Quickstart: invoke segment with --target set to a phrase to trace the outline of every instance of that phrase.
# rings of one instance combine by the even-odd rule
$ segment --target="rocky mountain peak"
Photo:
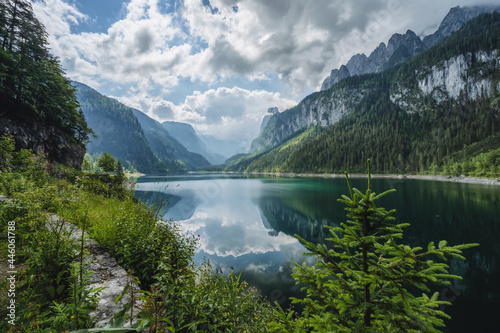
[[[469,20],[483,13],[490,13],[496,10],[500,12],[500,6],[484,6],[462,7],[457,6],[451,9],[441,23],[437,31],[431,35],[427,36],[422,40],[412,30],[408,30],[405,34],[396,33],[392,35],[387,44],[382,43],[367,57],[363,54],[357,54],[352,57],[346,65],[342,65],[339,69],[332,70],[330,74],[322,83],[321,91],[327,90],[340,81],[349,76],[379,72],[391,67],[408,59],[428,48],[429,48],[464,25]]]
[[[267,111],[267,113],[271,114],[275,114],[280,112],[279,111],[278,107],[270,107]]]
[[[448,13],[440,24],[436,32],[428,36],[424,37],[423,41],[426,48],[430,48],[443,38],[449,35],[463,26],[466,22],[475,17],[481,14],[486,13],[491,13],[496,10],[496,11],[500,11],[500,6],[481,6],[463,7],[457,6],[450,9]]]

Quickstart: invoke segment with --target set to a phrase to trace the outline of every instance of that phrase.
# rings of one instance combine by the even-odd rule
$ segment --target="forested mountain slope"
[[[262,150],[233,163],[227,170],[286,172],[323,172],[364,171],[366,158],[371,158],[374,172],[417,172],[433,168],[437,171],[452,154],[472,144],[493,140],[499,147],[500,111],[500,13],[480,15],[437,44],[406,62],[383,72],[346,78],[328,90],[313,94],[307,97],[293,109],[274,116],[266,127],[272,126],[274,133],[267,138],[280,142],[279,133],[286,133],[293,139],[269,150]],[[317,127],[315,135],[310,135],[310,129],[305,131],[298,120],[310,117],[309,128]],[[269,140],[266,146],[272,146],[273,141]],[[337,120],[331,127],[332,120]]]

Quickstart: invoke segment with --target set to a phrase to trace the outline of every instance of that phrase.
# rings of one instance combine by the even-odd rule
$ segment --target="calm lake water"
[[[345,220],[344,205],[336,201],[340,196],[349,192],[344,179],[262,177],[249,175],[194,175],[159,177],[142,177],[138,179],[136,197],[142,200],[167,199],[170,203],[164,210],[164,218],[181,222],[183,229],[200,236],[199,249],[194,260],[199,263],[208,258],[214,267],[242,272],[242,278],[259,289],[270,299],[286,306],[290,296],[296,296],[301,294],[290,275],[293,267],[290,261],[299,263],[305,260],[303,248],[293,235],[297,234],[309,241],[320,242],[327,236],[323,225],[337,226]],[[397,222],[408,222],[412,225],[404,231],[404,243],[425,247],[431,241],[447,240],[450,245],[466,243],[480,243],[479,247],[465,251],[466,261],[452,259],[449,263],[451,273],[461,275],[464,279],[447,288],[439,288],[442,299],[454,303],[444,310],[454,318],[447,323],[447,332],[492,332],[498,329],[498,314],[500,307],[500,187],[495,186],[401,179],[372,179],[372,190],[378,193],[394,188],[398,191],[379,200],[379,205],[389,209],[397,208]],[[352,184],[363,192],[366,188],[366,179],[353,179]]]

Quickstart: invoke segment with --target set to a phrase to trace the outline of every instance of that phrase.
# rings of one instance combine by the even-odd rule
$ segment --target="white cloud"
[[[177,105],[171,102],[156,98],[150,98],[147,90],[149,85],[145,83],[132,91],[128,97],[113,97],[126,105],[144,111],[151,117],[161,122],[168,120],[191,123],[198,134],[209,134],[219,139],[236,139],[241,142],[241,146],[248,149],[252,140],[257,136],[263,118],[268,108],[276,106],[282,111],[294,106],[296,102],[290,99],[284,98],[278,93],[274,93],[262,90],[248,90],[236,87],[231,88],[223,87],[215,89],[210,89],[203,92],[196,91],[191,95],[187,96],[183,102]]]
[[[477,0],[450,1],[370,0],[359,1],[327,0],[306,1],[300,0],[210,0],[211,7],[202,5],[202,0],[185,0],[176,5],[175,11],[166,13],[159,8],[159,0],[129,0],[123,8],[123,15],[103,33],[87,32],[73,33],[72,29],[80,23],[93,19],[80,12],[69,0],[48,0],[34,3],[35,13],[48,29],[51,51],[61,59],[63,66],[71,78],[102,89],[112,86],[121,93],[117,98],[159,118],[168,116],[180,121],[190,121],[199,131],[226,136],[256,133],[263,113],[271,106],[289,107],[293,101],[282,97],[283,93],[294,99],[319,88],[323,80],[333,68],[337,68],[356,53],[369,53],[381,42],[386,42],[393,33],[404,33],[408,28],[419,34],[432,32],[453,5],[475,5]],[[180,90],[186,96],[184,102],[171,107],[171,112],[161,108],[161,102]],[[272,92],[258,89],[269,80],[276,82],[278,77],[283,86]],[[200,92],[178,88],[190,80]],[[213,88],[227,85],[244,85],[231,88]],[[483,3],[497,4],[499,0],[488,0]],[[77,0],[84,7],[85,0]],[[178,102],[185,97],[177,97]]]

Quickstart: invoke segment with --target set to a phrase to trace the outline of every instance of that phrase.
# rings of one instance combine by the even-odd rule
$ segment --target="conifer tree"
[[[88,135],[94,132],[88,127],[75,95],[75,89],[67,78],[57,59],[49,53],[47,39],[48,35],[42,23],[37,20],[33,12],[31,1],[27,0],[0,0],[0,117],[8,119],[32,119],[45,125],[55,126],[68,138],[79,143],[85,143],[89,139]]]
[[[370,163],[368,160],[368,188],[364,194],[352,186],[346,173],[350,197],[343,195],[339,201],[347,205],[347,222],[338,227],[327,227],[333,237],[325,239],[329,244],[313,244],[296,235],[305,248],[311,251],[305,255],[317,256],[318,260],[315,266],[297,265],[292,275],[297,283],[303,284],[308,295],[303,299],[291,299],[295,303],[303,304],[304,308],[301,316],[297,321],[293,321],[280,310],[280,316],[285,325],[274,325],[277,331],[292,332],[440,332],[438,328],[444,326],[443,318],[450,318],[439,307],[451,304],[437,299],[440,293],[436,292],[429,296],[431,285],[449,286],[450,280],[462,278],[448,273],[448,265],[442,262],[450,256],[465,259],[461,254],[462,250],[479,244],[467,244],[455,246],[448,246],[446,241],[440,241],[437,246],[431,241],[425,250],[421,247],[412,247],[397,242],[403,237],[403,228],[410,225],[406,223],[395,224],[393,215],[395,211],[376,206],[376,200],[396,190],[390,190],[378,195],[371,191]],[[416,296],[416,291],[423,292],[420,296]]]

